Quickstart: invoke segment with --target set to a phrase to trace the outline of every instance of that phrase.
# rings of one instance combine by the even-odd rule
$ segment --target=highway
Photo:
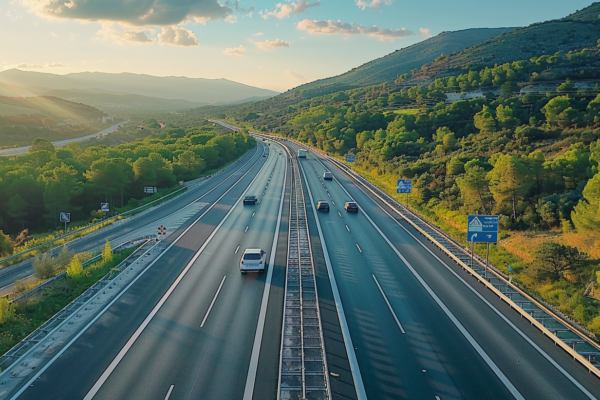
[[[36,399],[93,398],[164,399],[168,392],[171,398],[243,398],[249,373],[259,370],[257,363],[250,362],[261,312],[265,323],[263,298],[266,280],[272,275],[273,265],[269,266],[270,272],[241,274],[238,268],[243,248],[260,247],[268,251],[272,265],[276,255],[271,250],[277,247],[276,229],[283,206],[284,181],[287,165],[285,155],[274,152],[265,163],[260,162],[212,208],[183,235],[120,300],[116,303],[29,387],[18,397]],[[249,184],[248,193],[258,195],[260,202],[254,206],[243,206],[240,200]],[[281,314],[272,322],[266,317],[267,332],[280,331]],[[276,387],[277,377],[274,373],[269,384]]]
[[[156,207],[150,212],[136,218],[126,219],[120,223],[103,228],[101,234],[80,238],[67,244],[70,251],[77,252],[90,251],[108,240],[113,244],[121,242],[120,238],[123,238],[136,231],[148,226],[153,227],[153,233],[156,233],[160,220],[169,216],[185,208],[200,202],[207,203],[216,198],[243,174],[255,163],[260,161],[262,151],[252,150],[220,174],[203,182],[199,185],[189,189],[184,193],[168,202]],[[16,280],[25,278],[33,273],[32,258],[20,263],[0,269],[0,290],[12,286]]]
[[[326,160],[321,164],[311,152],[308,158],[301,161],[314,201],[330,200],[331,212],[317,214],[339,290],[366,394],[371,399],[426,398],[457,399],[461,398],[482,399],[526,398],[531,399],[575,399],[596,398],[600,397],[600,385],[597,379],[501,301],[432,246],[417,240],[417,233],[388,215],[343,173]],[[346,214],[343,208],[344,201],[355,199],[362,210],[357,214]],[[333,171],[335,181],[322,181],[321,174],[326,170]]]
[[[92,138],[106,135],[114,131],[130,121],[123,121],[125,122],[120,122],[110,127],[98,132],[88,135],[81,137],[52,142],[55,147],[63,147],[72,142],[82,141],[87,140]],[[20,155],[28,153],[31,146],[23,146],[23,147],[3,149],[0,149],[0,156],[13,156]]]
[[[581,365],[434,246],[384,204],[369,195],[353,179],[329,161],[311,152],[306,159],[301,159],[309,228],[324,331],[325,353],[329,367],[332,399],[600,399],[600,382]],[[269,146],[259,140],[258,153],[246,156],[248,163],[231,174],[204,185],[197,193],[179,204],[201,196],[208,205],[166,240],[171,245],[138,281],[61,355],[55,358],[17,393],[21,399],[276,399],[282,326],[289,204],[290,167],[284,151],[274,143]],[[265,273],[239,273],[239,261],[244,248],[259,247],[268,252],[269,266]],[[358,202],[361,211],[355,214],[345,213],[343,203],[352,199]],[[244,206],[240,200],[246,194],[258,195],[260,202],[253,206]],[[315,207],[318,200],[329,201],[331,212],[318,212]],[[325,169],[334,173],[332,182],[321,179]],[[176,206],[169,206],[163,212],[173,212]],[[299,147],[286,142],[293,152]]]

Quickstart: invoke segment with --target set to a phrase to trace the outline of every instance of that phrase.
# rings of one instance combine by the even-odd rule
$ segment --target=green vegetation
[[[151,133],[153,137],[113,146],[100,145],[83,148],[78,143],[71,143],[67,147],[56,150],[46,141],[40,140],[28,155],[0,159],[0,230],[12,236],[25,229],[36,232],[59,227],[58,212],[71,212],[71,221],[84,221],[101,216],[98,210],[101,202],[109,201],[111,208],[139,205],[144,196],[143,187],[150,186],[166,189],[173,187],[181,180],[191,180],[231,162],[256,145],[254,140],[244,132],[223,134],[211,124],[204,122],[193,128],[167,128]],[[23,239],[16,247],[27,241]]]
[[[12,304],[5,298],[0,298],[0,353],[3,354],[36,329],[103,277],[134,251],[129,249],[111,255],[111,259],[105,258],[83,268],[80,262],[90,255],[82,254],[73,256],[67,255],[58,261],[46,263],[46,267],[53,271],[53,275],[66,269],[68,278],[56,282],[41,290],[37,296]]]
[[[493,39],[487,43],[506,56],[505,64],[474,63],[465,58],[441,56],[421,70],[399,76],[396,85],[384,84],[317,94],[309,98],[287,95],[240,107],[202,108],[193,113],[223,119],[258,130],[296,139],[340,159],[347,153],[356,155],[355,169],[394,196],[396,178],[413,179],[412,207],[466,245],[466,215],[470,213],[500,214],[501,242],[492,248],[490,259],[499,268],[506,270],[512,266],[514,281],[600,335],[600,303],[585,297],[585,293],[600,294],[600,282],[596,283],[600,265],[600,92],[597,85],[600,51],[596,42],[600,34],[597,22],[570,22],[565,20],[536,25],[539,32],[550,29],[574,31],[548,55],[547,51],[530,54],[524,59],[515,58],[525,53],[513,50],[515,38],[535,31],[531,27]],[[446,92],[483,91],[484,97],[446,103]],[[427,81],[416,79],[432,72],[433,66],[446,68],[445,75]],[[553,86],[535,89],[542,82],[550,82]],[[590,7],[600,15],[600,3]],[[520,93],[520,89],[532,85],[531,91]],[[477,54],[471,47],[463,54]],[[534,41],[545,43],[545,37]]]

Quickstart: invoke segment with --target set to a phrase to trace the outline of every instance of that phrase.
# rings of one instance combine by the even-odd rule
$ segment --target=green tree
[[[37,152],[38,151],[50,151],[48,152],[54,153],[55,152],[55,148],[53,144],[48,140],[43,138],[37,138],[33,140],[32,144],[29,149],[29,153]]]
[[[4,233],[1,229],[0,232],[0,257],[7,257],[11,255],[12,255],[13,249],[13,244],[9,236],[4,234]]]
[[[452,157],[450,161],[446,164],[446,175],[457,175],[464,172],[464,163],[457,157]]]
[[[44,254],[34,259],[33,266],[34,272],[36,276],[40,279],[46,279],[50,278],[54,276],[54,267],[55,263],[50,257],[48,253],[44,253]]]
[[[517,209],[518,201],[524,198],[528,191],[531,184],[527,178],[527,169],[518,156],[515,156],[499,154],[493,169],[486,175],[490,183],[490,188],[497,206],[500,210],[505,207],[510,208],[513,219],[517,218]]]
[[[133,176],[132,166],[123,158],[115,158],[109,159],[105,158],[101,158],[91,163],[90,169],[84,175],[97,191],[98,194],[102,194],[107,197],[109,196],[120,195],[121,201],[121,205],[123,205],[123,196],[125,188],[130,184]]]
[[[104,262],[104,263],[108,263],[112,261],[113,259],[113,252],[110,244],[108,240],[108,238],[105,243],[104,250],[103,248],[102,254],[102,258]]]
[[[571,218],[577,230],[581,232],[595,233],[600,232],[600,173],[598,173],[588,181],[583,191],[584,199],[579,201],[571,214]]]
[[[481,133],[490,133],[496,131],[496,121],[493,115],[488,106],[484,105],[482,111],[475,114],[474,119],[474,123],[476,128],[480,130]]]
[[[19,193],[9,200],[6,206],[7,208],[7,214],[12,218],[20,222],[21,228],[25,230],[25,222],[27,218],[27,214],[29,205],[23,198]]]
[[[77,255],[73,257],[73,258],[67,267],[67,274],[70,278],[75,279],[80,278],[83,273],[83,267],[81,261],[80,261],[78,256]]]
[[[547,123],[551,126],[567,126],[572,122],[567,119],[571,117],[571,113],[572,107],[571,102],[568,96],[559,96],[550,100],[542,109],[542,111],[545,115]]]
[[[459,188],[461,194],[461,198],[468,211],[477,212],[482,212],[485,214],[489,214],[493,203],[492,195],[489,189],[489,183],[485,169],[478,165],[474,165],[466,170],[466,173],[462,176],[457,178],[456,182]]]
[[[513,116],[513,109],[509,106],[503,106],[501,103],[496,110],[496,116],[498,124],[501,128],[512,129],[516,128],[520,123],[519,119]]]
[[[560,244],[553,242],[545,242],[538,247],[534,254],[534,262],[529,268],[528,273],[537,280],[542,280],[549,279],[553,282],[564,278],[565,274],[578,268],[588,257],[585,253],[581,252],[575,247]]]

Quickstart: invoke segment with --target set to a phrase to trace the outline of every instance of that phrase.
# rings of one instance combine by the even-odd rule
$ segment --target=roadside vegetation
[[[342,160],[345,154],[356,154],[355,169],[394,196],[396,179],[413,179],[411,206],[466,245],[467,214],[500,214],[501,242],[492,248],[491,261],[506,273],[511,266],[513,279],[533,294],[553,305],[591,331],[600,335],[600,302],[591,298],[600,296],[600,96],[598,69],[585,67],[600,65],[600,48],[590,47],[564,53],[538,56],[491,66],[471,63],[454,67],[443,76],[428,81],[414,80],[411,74],[399,76],[394,85],[386,83],[316,96],[309,99],[281,97],[234,108],[202,109],[196,111],[254,129],[296,139]],[[448,103],[446,93],[480,91],[479,97]],[[447,58],[443,54],[435,61],[412,73],[418,75]],[[539,84],[549,85],[540,90]]]
[[[3,354],[31,333],[93,285],[133,252],[133,248],[113,253],[108,243],[102,254],[102,259],[83,268],[82,262],[90,258],[90,254],[86,253],[72,254],[65,250],[56,259],[51,259],[47,256],[38,258],[34,266],[35,272],[38,277],[46,279],[59,273],[66,271],[66,277],[56,281],[31,297],[11,304],[6,297],[0,298],[0,354]],[[25,284],[21,285],[22,290],[31,289]]]
[[[179,188],[178,182],[194,179],[227,165],[255,146],[255,140],[244,132],[223,134],[206,121],[189,128],[160,128],[155,120],[148,122],[155,131],[146,138],[113,146],[95,145],[84,147],[77,143],[71,143],[66,148],[56,149],[45,139],[36,139],[29,153],[21,156],[0,158],[0,257],[5,257],[40,242],[30,236],[60,229],[59,212],[71,212],[71,220],[84,224],[92,220],[98,220],[106,216],[99,210],[101,202],[108,202],[112,210],[123,211],[146,203],[143,187],[156,187],[164,195]],[[141,126],[135,129],[140,131],[147,130]]]

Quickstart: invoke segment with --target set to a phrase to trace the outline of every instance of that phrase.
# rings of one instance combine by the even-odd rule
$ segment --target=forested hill
[[[558,52],[564,54],[577,49],[595,47],[600,34],[600,2],[596,2],[584,9],[561,19],[538,23],[523,28],[519,28],[482,42],[455,54],[446,52],[433,63],[425,67],[422,74],[417,74],[420,79],[423,75],[434,76],[452,69],[461,68],[473,69],[520,60],[525,60],[543,55],[553,55]]]
[[[41,114],[47,117],[56,117],[60,119],[65,119],[79,121],[85,121],[94,120],[107,114],[93,107],[83,104],[71,102],[57,97],[51,96],[17,97],[10,97],[0,96],[0,115],[23,114]]]
[[[515,28],[483,28],[479,29],[470,29],[452,32],[445,32],[433,37],[375,60],[369,62],[340,75],[308,83],[291,90],[284,95],[310,89],[319,89],[318,91],[324,93],[330,93],[335,91],[377,84],[384,82],[392,82],[400,75],[409,72],[413,69],[419,69],[423,64],[431,62],[441,54],[448,54],[461,51],[469,47],[514,29]]]

